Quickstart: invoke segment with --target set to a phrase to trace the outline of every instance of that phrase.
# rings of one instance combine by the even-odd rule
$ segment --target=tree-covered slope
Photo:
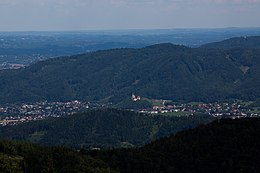
[[[178,133],[177,135],[158,140],[142,148],[127,150],[123,149],[101,152],[90,152],[92,156],[103,160],[111,165],[111,167],[119,168],[121,173],[170,173],[174,172],[187,173],[206,173],[210,172],[233,173],[242,172],[240,173],[245,173],[249,172],[256,173],[260,171],[260,118],[249,119],[239,119],[233,120],[229,119],[218,121],[190,130]]]
[[[56,147],[50,148],[40,146],[25,142],[0,141],[0,171],[3,172],[17,173],[22,172],[29,173],[33,172],[64,173],[82,172],[89,173],[111,173],[115,172],[126,173],[171,173],[175,172],[186,173],[206,173],[210,172],[233,173],[241,172],[242,173],[258,173],[260,170],[260,118],[248,118],[246,119],[238,119],[234,120],[228,119],[213,122],[207,125],[203,125],[191,130],[181,132],[173,136],[160,139],[140,148],[126,149],[102,150],[80,150],[76,151],[63,147]]]
[[[239,49],[252,48],[260,48],[260,36],[252,36],[248,37],[244,36],[246,37],[237,37],[228,39],[223,41],[211,43],[206,44],[201,46],[202,48],[206,48],[223,49],[236,49],[241,48]]]
[[[201,124],[202,123],[207,123],[213,120],[213,118],[206,116],[175,117],[155,116],[151,116],[143,114],[139,114],[134,112],[111,109],[105,110],[94,110],[84,113],[56,119],[50,119],[32,122],[16,126],[4,127],[0,127],[0,139],[25,140],[47,145],[62,145],[77,148],[102,147],[124,147],[141,146],[161,137],[170,135],[183,130],[192,128]]]
[[[125,99],[130,97],[132,93],[149,98],[182,100],[187,101],[212,101],[224,99],[235,98],[252,100],[260,97],[260,71],[258,67],[260,66],[260,49],[243,49],[227,50],[196,48],[191,48],[169,44],[160,44],[138,49],[118,49],[96,52],[69,57],[63,57],[40,62],[24,69],[0,71],[0,103],[21,102],[30,102],[42,100],[57,101],[63,101],[76,99],[92,101],[95,100],[105,100],[118,103]]]
[[[49,148],[36,145],[26,142],[22,142],[6,141],[0,140],[0,172],[3,173],[115,173],[119,171],[111,170],[108,165],[104,162],[100,160],[94,159],[88,155],[83,155],[76,151],[63,147],[57,147]]]

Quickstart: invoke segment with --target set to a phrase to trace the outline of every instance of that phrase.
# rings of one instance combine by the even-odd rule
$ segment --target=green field
[[[194,106],[196,106],[200,104],[205,104],[202,102],[190,102],[187,104]]]
[[[32,133],[29,139],[29,141],[34,142],[39,142],[46,132],[44,131],[36,131],[38,132],[34,132],[33,135]]]
[[[260,108],[258,107],[259,108],[254,108],[254,110],[247,112],[249,113],[253,113],[260,114]]]
[[[182,112],[174,112],[160,113],[160,115],[169,116],[187,116],[192,114],[192,113],[188,111],[184,111]]]

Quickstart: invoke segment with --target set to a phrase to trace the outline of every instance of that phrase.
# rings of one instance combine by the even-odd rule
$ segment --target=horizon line
[[[254,26],[250,27],[185,27],[167,28],[135,28],[111,29],[82,29],[76,30],[78,29],[60,30],[22,30],[15,30],[7,31],[5,30],[1,31],[0,29],[0,33],[20,33],[33,32],[37,33],[38,32],[106,32],[125,31],[145,31],[150,30],[148,31],[165,30],[201,30],[199,29],[205,30],[230,29],[260,29],[260,26]]]

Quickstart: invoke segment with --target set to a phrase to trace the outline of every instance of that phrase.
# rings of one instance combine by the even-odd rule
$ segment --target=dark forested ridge
[[[249,49],[241,48],[228,50],[220,49],[192,48],[170,44],[159,44],[139,49],[118,49],[102,51],[68,57],[63,57],[40,62],[28,67],[24,69],[0,71],[0,103],[27,102],[32,102],[41,100],[58,101],[65,101],[74,99],[91,101],[96,100],[96,101],[103,100],[118,103],[131,96],[131,93],[135,93],[143,97],[161,99],[179,100],[188,101],[213,101],[217,100],[239,98],[237,99],[253,100],[260,97],[260,49]],[[247,37],[248,44],[255,43],[260,37]]]
[[[203,125],[192,130],[181,132],[176,135],[155,141],[141,148],[131,149],[122,149],[94,151],[83,150],[75,151],[62,147],[57,147],[51,148],[43,147],[29,143],[14,142],[8,141],[0,141],[0,171],[14,173],[22,172],[29,173],[33,172],[64,173],[82,172],[89,173],[107,173],[111,172],[130,173],[170,173],[174,172],[187,173],[206,173],[211,172],[234,173],[240,172],[243,173],[256,173],[260,172],[260,118],[248,118],[246,119],[237,119],[235,120],[227,119],[216,121],[207,125]]]
[[[49,148],[36,145],[27,142],[23,142],[5,141],[1,140],[0,143],[0,172],[3,173],[117,173],[117,171],[110,169],[108,165],[104,162],[100,160],[94,159],[88,155],[84,155],[80,153],[70,149],[63,147],[57,147]]]
[[[183,130],[193,128],[201,124],[210,122],[214,120],[212,117],[206,116],[173,117],[159,116],[150,116],[133,112],[113,109],[109,109],[105,110],[94,110],[84,113],[56,119],[50,119],[22,124],[17,126],[3,127],[0,128],[0,139],[23,140],[27,140],[46,145],[58,145],[69,146],[75,148],[106,147],[126,147],[141,146],[161,137],[167,136]]]
[[[161,139],[150,144],[142,148],[129,150],[123,149],[101,152],[91,152],[91,155],[104,161],[110,164],[112,168],[119,168],[121,173],[171,173],[175,172],[186,173],[206,173],[210,172],[235,173],[239,172],[244,173],[250,172],[255,173],[260,172],[260,118],[249,118],[247,119],[239,119],[233,120],[229,119],[225,119],[201,126],[195,129],[178,133],[177,135]]]

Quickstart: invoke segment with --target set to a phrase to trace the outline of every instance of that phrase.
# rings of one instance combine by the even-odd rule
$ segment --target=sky
[[[236,27],[260,27],[260,0],[0,0],[0,31],[56,31],[79,30],[102,30],[125,29],[158,29],[181,28],[213,28]]]

